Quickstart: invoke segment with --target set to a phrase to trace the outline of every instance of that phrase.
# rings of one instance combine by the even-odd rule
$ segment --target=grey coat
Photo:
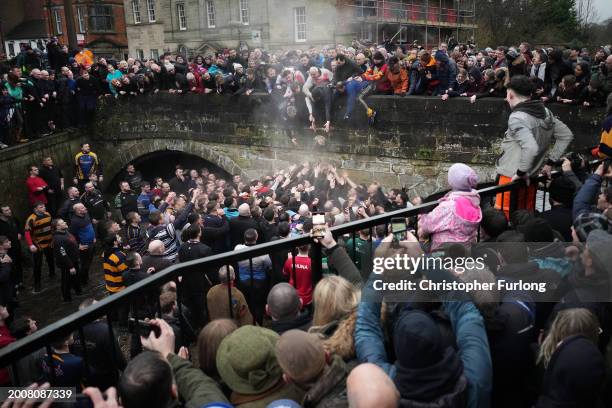
[[[556,161],[563,155],[573,138],[571,130],[562,122],[555,117],[550,110],[546,108],[546,117],[542,119],[537,118],[525,112],[520,111],[511,113],[508,122],[508,128],[502,143],[502,154],[497,162],[496,169],[498,174],[510,177],[514,176],[519,170],[531,176],[540,170],[547,158]],[[555,145],[548,151],[554,137]]]

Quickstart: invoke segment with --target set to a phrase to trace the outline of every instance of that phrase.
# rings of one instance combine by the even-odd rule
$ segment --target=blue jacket
[[[449,316],[456,338],[459,356],[464,366],[464,375],[468,381],[468,408],[489,408],[492,388],[492,363],[488,340],[483,319],[479,312],[471,301],[466,301],[449,301],[443,302],[443,310]],[[355,346],[357,358],[361,362],[368,362],[378,365],[393,379],[395,375],[395,366],[388,361],[380,321],[380,303],[363,301],[358,306],[355,330]],[[428,270],[427,275],[432,281],[451,280],[456,280],[447,270],[435,271]],[[373,275],[364,289],[365,294],[363,298],[372,300],[371,292],[368,297],[367,291],[373,291],[371,287]]]
[[[598,195],[600,191],[602,182],[602,177],[597,174],[592,174],[585,182],[575,195],[573,205],[573,218],[574,220],[580,215],[584,213],[588,213],[593,211],[593,205],[596,201]]]

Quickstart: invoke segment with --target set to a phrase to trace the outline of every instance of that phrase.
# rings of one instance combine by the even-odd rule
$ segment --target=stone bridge
[[[274,169],[305,161],[328,161],[347,171],[356,182],[377,180],[387,187],[407,186],[414,194],[426,195],[446,187],[446,170],[452,163],[460,161],[471,164],[480,174],[482,180],[491,180],[494,175],[493,165],[506,125],[509,112],[506,102],[496,99],[482,99],[471,105],[467,100],[456,98],[445,102],[437,98],[373,96],[368,102],[380,112],[376,127],[368,127],[360,106],[353,115],[360,118],[344,124],[339,117],[332,121],[334,127],[322,147],[313,142],[314,132],[302,124],[288,123],[282,119],[266,94],[238,98],[229,96],[160,94],[128,100],[107,100],[102,102],[93,132],[78,131],[62,132],[28,144],[0,151],[0,201],[8,203],[22,216],[27,210],[24,182],[29,164],[38,164],[43,157],[50,155],[63,170],[68,184],[73,175],[72,160],[81,143],[88,142],[103,161],[106,187],[127,164],[145,155],[155,158],[155,152],[178,151],[197,156],[231,174],[255,177]],[[558,105],[552,105],[553,112],[571,128],[575,135],[574,150],[583,151],[598,142],[600,124],[605,111]],[[288,128],[294,131],[300,145],[294,146],[288,136]]]

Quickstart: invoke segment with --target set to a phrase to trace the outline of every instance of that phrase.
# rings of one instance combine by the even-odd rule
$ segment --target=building
[[[127,51],[128,42],[125,27],[125,18],[122,0],[72,0],[74,24],[78,44],[93,51],[96,56],[120,58],[124,58]],[[66,17],[64,6],[64,0],[45,0],[44,5],[48,27],[48,32],[57,37],[62,44],[68,44]]]
[[[45,43],[52,37],[58,37],[61,44],[68,44],[66,14],[64,8],[65,0],[0,0],[0,27],[6,52],[10,57],[19,53],[19,45],[26,42],[41,52],[45,52]],[[125,30],[125,19],[123,7],[123,0],[71,0],[72,6],[73,22],[79,44],[92,50],[97,56],[123,58],[127,52],[127,38]]]
[[[305,48],[309,45],[335,44],[337,17],[336,0],[124,0],[124,7],[126,11],[126,29],[129,40],[129,54],[134,57],[155,58],[165,52],[177,52],[191,56],[222,48],[259,47],[274,50],[290,48]]]
[[[49,36],[46,26],[45,16],[43,4],[43,0],[0,0],[0,43],[3,49],[2,51],[12,58],[20,52],[20,44],[24,43],[28,44],[34,49],[44,51],[46,42]]]
[[[464,43],[474,38],[474,32],[477,27],[475,17],[475,0],[397,0],[393,1],[381,0],[339,0],[338,5],[339,13],[344,17],[339,19],[339,29],[348,37],[380,43],[391,38],[400,43],[412,43],[416,41],[427,48],[436,45],[453,37],[460,42]]]

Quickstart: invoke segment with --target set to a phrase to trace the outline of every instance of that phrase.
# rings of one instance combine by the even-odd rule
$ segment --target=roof
[[[43,38],[47,38],[48,34],[46,28],[45,20],[41,19],[37,20],[31,20],[22,22],[18,25],[5,36],[6,41],[7,40],[34,39]]]

